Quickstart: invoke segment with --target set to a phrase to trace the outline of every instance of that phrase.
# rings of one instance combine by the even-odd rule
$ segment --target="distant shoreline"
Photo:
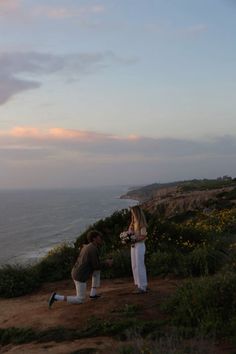
[[[0,234],[1,251],[0,252],[0,266],[15,263],[33,262],[43,257],[50,250],[65,242],[72,243],[89,227],[96,222],[109,216],[116,211],[128,208],[136,202],[129,200],[123,200],[119,197],[128,190],[128,187],[108,187],[102,188],[97,188],[70,190],[52,190],[49,192],[45,190],[15,190],[1,192],[0,205],[0,213],[1,217]]]

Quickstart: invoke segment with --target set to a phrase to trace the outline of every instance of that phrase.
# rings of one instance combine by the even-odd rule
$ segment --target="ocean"
[[[22,264],[36,261],[54,247],[64,242],[73,242],[89,226],[100,219],[109,216],[114,212],[130,206],[136,204],[134,200],[120,199],[120,196],[128,191],[128,187],[110,187],[106,187],[66,190],[24,190],[0,191],[0,265],[7,264]]]

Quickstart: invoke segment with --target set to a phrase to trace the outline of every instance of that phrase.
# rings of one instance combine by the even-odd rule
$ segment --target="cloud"
[[[208,27],[206,24],[202,23],[198,23],[193,25],[180,28],[179,27],[172,30],[172,32],[175,36],[176,35],[181,38],[187,38],[191,39],[199,36],[208,31]]]
[[[79,4],[74,1],[70,2],[64,0],[48,4],[44,2],[30,1],[30,2],[23,0],[0,0],[0,14],[1,24],[9,27],[9,24],[20,26],[23,25],[23,27],[28,26],[40,25],[45,26],[46,21],[51,25],[64,22],[70,23],[72,22],[78,27],[80,27],[95,31],[99,29],[107,30],[107,26],[103,22],[103,15],[106,14],[107,10],[106,6],[101,2],[94,1],[84,2],[85,4]]]
[[[206,32],[208,30],[208,26],[204,24],[196,24],[198,25],[191,26],[187,28],[183,29],[183,32],[187,34],[194,34],[192,35],[198,34],[204,32]]]
[[[32,149],[33,153],[35,148],[46,149],[60,149],[60,152],[72,153],[78,151],[83,155],[92,156],[126,158],[132,159],[136,157],[140,159],[152,159],[185,158],[192,157],[197,158],[206,155],[236,155],[236,137],[232,136],[226,136],[209,139],[208,140],[194,141],[185,139],[141,137],[131,134],[125,137],[116,135],[90,131],[86,131],[56,127],[47,129],[41,129],[33,127],[29,127],[19,126],[7,131],[0,130],[0,148],[23,149]]]
[[[84,141],[88,142],[93,141],[97,141],[103,139],[107,139],[111,136],[105,134],[69,129],[57,128],[41,129],[33,127],[17,126],[8,131],[0,131],[0,137],[7,138],[13,138],[20,139],[20,141],[47,141],[52,143],[56,141]]]
[[[152,33],[156,35],[158,34],[163,35],[163,34],[176,37],[176,35],[182,38],[183,37],[190,37],[190,38],[198,36],[202,34],[203,33],[208,31],[208,27],[206,24],[202,23],[195,24],[191,26],[186,26],[181,28],[179,27],[172,26],[168,23],[169,24],[157,23],[147,23],[144,28],[146,32]]]
[[[40,129],[36,127],[26,127],[20,126],[9,130],[0,130],[0,161],[1,165],[0,182],[0,188],[70,187],[117,184],[146,184],[161,181],[169,181],[196,178],[212,178],[226,174],[236,176],[235,162],[236,156],[236,136],[224,136],[195,141],[187,139],[159,138],[142,137],[131,134],[126,137],[97,132],[55,127],[48,129]]]
[[[21,1],[19,0],[0,0],[0,16],[4,16],[8,15],[12,13],[15,13],[20,7]]]
[[[82,18],[86,17],[90,15],[99,14],[103,13],[105,10],[105,8],[103,4],[90,4],[92,5],[78,7],[60,6],[48,6],[50,5],[42,6],[37,6],[31,10],[31,15],[35,17],[46,17],[52,19],[59,19],[57,20],[73,18],[79,17],[77,18]]]
[[[78,18],[83,21],[92,16],[99,15],[103,14],[106,10],[104,4],[100,3],[92,3],[88,5],[78,6],[72,6],[65,1],[65,5],[58,4],[52,5],[42,5],[34,4],[30,6],[30,4],[24,5],[24,2],[21,0],[0,0],[0,16],[4,20],[8,20],[11,18],[15,20],[22,21],[31,21],[36,19],[41,20],[39,19],[60,20],[65,20],[74,18]]]
[[[132,59],[127,59],[116,56],[113,52],[109,51],[108,52],[82,53],[66,55],[62,56],[45,53],[31,52],[16,52],[12,53],[6,52],[0,54],[0,104],[4,104],[14,95],[23,91],[40,87],[45,76],[51,76],[55,74],[63,76],[68,83],[80,79],[82,76],[91,74],[103,69],[111,65],[128,65],[134,62]]]
[[[1,74],[3,75],[0,75],[0,105],[1,105],[7,102],[11,97],[20,92],[40,87],[40,83],[33,81],[27,81],[15,78],[10,76],[5,75]]]

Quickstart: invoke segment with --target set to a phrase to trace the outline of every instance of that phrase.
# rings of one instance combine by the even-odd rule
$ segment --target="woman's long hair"
[[[131,207],[131,211],[133,214],[135,218],[135,220],[138,224],[140,228],[145,227],[147,227],[147,223],[146,218],[143,211],[140,207],[140,206],[136,205],[138,206],[135,206]]]

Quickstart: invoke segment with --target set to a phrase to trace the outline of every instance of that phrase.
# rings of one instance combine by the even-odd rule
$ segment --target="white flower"
[[[130,244],[135,243],[136,239],[135,233],[134,235],[133,233],[129,231],[125,231],[120,234],[121,243],[124,244]]]

